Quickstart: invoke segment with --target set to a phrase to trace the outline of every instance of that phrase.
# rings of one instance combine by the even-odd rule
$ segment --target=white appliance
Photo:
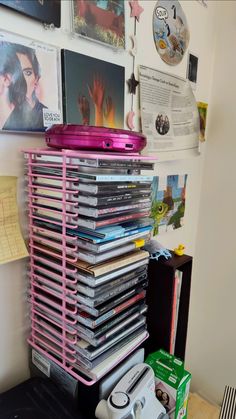
[[[151,367],[144,363],[136,365],[127,372],[118,383],[113,390],[107,400],[101,400],[96,408],[95,415],[98,419],[168,419],[169,417],[166,413],[165,409],[155,396],[155,386],[154,373]]]

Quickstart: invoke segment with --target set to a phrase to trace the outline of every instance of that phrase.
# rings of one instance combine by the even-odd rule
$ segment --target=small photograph
[[[188,59],[187,74],[187,78],[190,81],[193,88],[196,88],[197,80],[198,62],[198,58],[197,56],[190,53],[189,52]]]
[[[0,0],[0,4],[30,17],[34,18],[34,19],[47,24],[52,24],[56,27],[60,27],[61,17],[61,0]]]
[[[168,116],[164,113],[159,113],[157,116],[155,123],[155,127],[157,132],[161,135],[165,135],[169,132],[170,126],[170,124]]]
[[[112,128],[123,128],[124,122],[124,67],[103,61],[92,57],[66,50],[62,50],[62,64],[64,108],[64,123],[98,126]]]
[[[164,384],[163,382],[156,380],[155,386],[155,390],[156,396],[157,398],[160,402],[165,408],[167,413],[174,410],[175,405],[175,400],[171,394],[169,388],[169,386]]]
[[[189,44],[190,34],[186,17],[183,9],[178,0],[158,0],[155,6],[153,14],[153,35],[156,48],[162,60],[170,65],[176,65],[181,62]]]
[[[154,220],[153,229],[153,234],[154,236],[161,233],[165,233],[179,228],[183,226],[185,210],[186,185],[187,181],[187,175],[168,175],[167,178],[165,187],[159,186],[159,182],[160,178],[156,175],[153,179],[152,186],[152,201],[151,216]]]
[[[125,48],[125,4],[124,0],[73,0],[72,4],[73,10],[73,30],[75,33],[106,44],[116,48]]]
[[[61,112],[61,99],[59,85],[59,53],[57,48],[26,38],[6,32],[0,31],[0,129],[7,131],[45,131],[44,114],[44,110]]]

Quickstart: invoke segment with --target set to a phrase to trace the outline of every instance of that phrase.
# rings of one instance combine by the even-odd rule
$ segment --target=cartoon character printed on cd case
[[[190,34],[186,17],[182,8],[178,0],[158,0],[154,9],[153,16],[153,35],[156,48],[162,60],[170,65],[176,65],[182,61],[185,52],[189,44]]]
[[[166,185],[161,185],[160,178],[155,176],[152,183],[152,203],[151,216],[154,220],[154,224],[153,235],[155,235],[180,228],[183,224],[185,211],[185,205],[186,189],[187,175],[180,176],[178,175],[168,175],[167,178]]]
[[[0,31],[0,129],[6,131],[44,131],[45,127],[44,114],[45,110],[56,111],[60,114],[61,106],[61,101],[59,84],[58,60],[59,56],[58,49],[20,36]]]

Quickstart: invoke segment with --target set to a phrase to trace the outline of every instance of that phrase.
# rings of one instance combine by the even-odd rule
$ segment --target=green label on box
[[[182,419],[187,418],[187,404],[190,385],[191,375],[189,372],[184,369],[184,362],[172,355],[162,350],[156,352],[149,355],[145,362],[151,366],[154,372],[155,378],[155,386],[156,396],[166,409],[171,419]]]

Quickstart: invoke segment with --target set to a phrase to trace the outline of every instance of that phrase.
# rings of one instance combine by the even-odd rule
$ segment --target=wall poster
[[[183,78],[143,66],[139,66],[139,70],[141,109],[142,130],[148,139],[148,150],[154,152],[165,152],[171,156],[171,152],[184,152],[185,155],[198,152],[199,130],[199,116],[196,101],[189,81]]]
[[[61,122],[61,93],[59,81],[60,77],[59,51],[58,48],[27,38],[6,32],[0,31],[0,129],[6,131],[44,131],[47,124],[46,120],[54,113],[57,123]]]
[[[74,33],[84,36],[93,40],[101,42],[116,48],[125,48],[125,4],[124,0],[72,0],[73,18],[72,24]]]
[[[92,57],[66,50],[62,50],[62,65],[64,120],[65,123],[99,126],[103,126],[113,128],[123,128],[124,122],[124,67],[103,61]]]
[[[183,175],[171,175],[162,178],[155,176],[152,185],[152,205],[151,216],[154,221],[154,226],[153,235],[155,235],[171,231],[182,227],[184,220],[187,174]]]
[[[61,0],[0,0],[0,4],[7,6],[7,7],[23,14],[30,17],[34,18],[34,19],[47,24],[52,24],[56,27],[60,27],[61,15]]]
[[[190,35],[186,17],[182,8],[178,0],[158,0],[154,9],[153,16],[153,35],[156,48],[162,60],[171,65],[176,65],[181,62],[189,43]]]

